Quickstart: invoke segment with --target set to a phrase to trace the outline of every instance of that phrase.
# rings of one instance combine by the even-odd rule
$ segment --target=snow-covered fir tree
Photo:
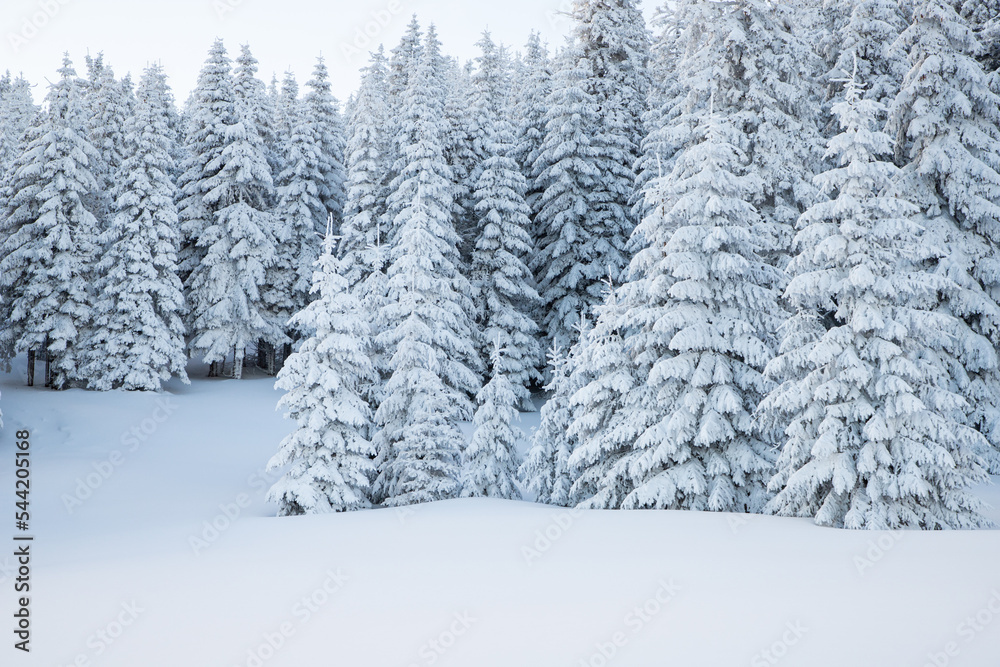
[[[375,483],[376,498],[389,507],[454,497],[460,492],[460,455],[465,442],[457,423],[472,416],[466,389],[475,385],[478,375],[457,360],[474,352],[461,307],[461,295],[453,289],[455,231],[449,228],[448,209],[433,202],[429,206],[419,193],[405,212],[398,243],[391,251],[392,262],[388,271],[389,300],[378,315],[376,341],[383,349],[391,350],[390,371],[375,418],[379,430],[375,437],[379,473]],[[459,353],[449,356],[448,349]]]
[[[917,5],[912,23],[899,39],[908,50],[911,67],[892,106],[889,126],[896,138],[896,157],[903,165],[903,191],[925,212],[926,244],[936,252],[928,261],[932,270],[954,283],[951,290],[942,293],[941,308],[964,319],[975,333],[986,335],[994,346],[988,351],[964,341],[953,350],[961,363],[955,370],[955,380],[974,409],[970,419],[996,447],[1000,445],[1000,387],[995,349],[1000,342],[1000,264],[997,247],[1000,242],[1000,98],[990,89],[988,78],[973,56],[981,50],[973,32],[948,2],[926,0]],[[1000,462],[992,462],[993,470],[1000,470]]]
[[[194,240],[197,261],[186,281],[190,312],[191,348],[211,364],[211,375],[220,375],[227,356],[233,357],[232,376],[241,377],[246,348],[260,340],[280,340],[284,334],[275,328],[260,294],[268,266],[274,262],[273,217],[267,206],[273,185],[261,138],[248,117],[241,114],[241,108],[246,109],[234,90],[228,58],[221,40],[216,42],[200,75],[189,123],[187,143],[190,155],[186,164],[182,221],[186,231]]]
[[[60,79],[49,87],[46,111],[28,132],[26,148],[11,167],[0,236],[0,285],[4,297],[0,301],[4,341],[0,348],[6,355],[30,351],[45,351],[50,358],[51,384],[58,389],[83,380],[81,343],[90,330],[93,316],[92,270],[97,256],[97,219],[89,206],[98,185],[90,167],[101,158],[86,137],[85,114],[79,80],[67,54],[59,71]]]
[[[833,168],[817,176],[817,183],[834,198],[814,205],[801,216],[795,246],[799,253],[789,268],[796,273],[785,294],[799,312],[788,325],[780,356],[770,363],[768,372],[783,382],[762,404],[761,414],[784,425],[786,435],[771,488],[776,494],[767,507],[772,513],[811,517],[821,525],[882,530],[904,528],[958,528],[982,525],[981,506],[965,489],[985,477],[979,453],[988,446],[982,436],[964,422],[965,404],[949,378],[955,360],[948,349],[954,336],[979,347],[961,320],[935,307],[939,290],[948,291],[947,279],[924,271],[919,264],[931,252],[914,217],[916,207],[898,195],[893,180],[898,169],[885,159],[892,153],[892,139],[877,128],[882,105],[863,96],[853,75],[845,87],[843,100],[833,107],[843,130],[830,141],[827,156],[836,162]]]
[[[892,100],[898,92],[907,69],[906,53],[897,39],[906,27],[906,22],[897,0],[858,0],[852,7],[848,22],[834,36],[840,48],[840,54],[833,72],[833,79],[842,78],[852,73],[856,61],[859,68],[857,75],[860,81],[864,81],[863,96],[884,104]]]
[[[532,438],[530,449],[517,473],[524,487],[535,494],[538,502],[566,506],[573,504],[571,491],[577,471],[570,468],[569,460],[578,442],[568,431],[573,421],[575,406],[571,400],[575,393],[592,378],[591,366],[592,330],[587,319],[582,315],[576,327],[577,340],[568,352],[553,347],[548,353],[548,366],[551,370],[551,378],[545,388],[550,396],[540,410],[540,423]]]
[[[730,106],[714,109],[715,97],[726,98],[726,87],[699,101],[702,111],[693,141],[677,157],[673,169],[646,194],[660,203],[636,230],[646,244],[630,265],[632,279],[616,292],[616,302],[605,303],[595,328],[593,358],[603,361],[593,380],[573,397],[579,414],[570,430],[580,439],[570,464],[581,470],[573,491],[588,506],[601,507],[706,509],[716,511],[759,511],[766,499],[765,491],[770,472],[768,446],[754,429],[752,414],[768,386],[762,372],[772,353],[767,340],[780,318],[775,287],[781,282],[778,272],[765,263],[769,237],[758,233],[761,217],[746,199],[760,186],[741,147],[747,140],[729,121]]]
[[[321,148],[317,129],[304,102],[291,98],[285,100],[288,128],[287,133],[280,145],[279,163],[283,166],[275,181],[277,202],[274,210],[276,253],[275,262],[268,268],[263,297],[276,328],[288,331],[288,320],[309,302],[313,267],[319,254],[320,246],[316,231],[327,211],[320,197],[323,187]]]
[[[452,171],[453,183],[453,214],[455,226],[460,238],[460,251],[463,262],[468,263],[476,236],[476,226],[472,194],[477,167],[484,156],[476,150],[477,139],[481,139],[478,114],[474,106],[481,96],[476,94],[468,66],[463,68],[453,59],[441,59],[437,77],[444,102],[444,129],[443,150],[445,158]],[[429,32],[435,28],[431,25]]]
[[[479,387],[479,358],[473,342],[471,284],[459,270],[458,237],[452,221],[452,183],[450,170],[442,155],[442,99],[435,87],[435,69],[440,59],[436,35],[430,30],[417,67],[409,79],[398,145],[401,156],[388,200],[388,210],[394,213],[388,271],[388,300],[376,317],[377,345],[392,352],[383,400],[375,415],[381,430],[376,439],[379,453],[379,473],[375,492],[384,503],[399,505],[453,496],[459,491],[458,459],[463,442],[457,421],[472,418],[471,398]]]
[[[344,274],[352,291],[361,302],[371,320],[387,302],[388,280],[385,272],[388,257],[385,242],[385,198],[388,187],[390,146],[392,137],[387,134],[390,125],[385,58],[381,49],[372,55],[370,63],[365,69],[349,118],[349,139],[346,151],[347,172],[346,199],[339,252],[344,264]],[[388,354],[373,342],[371,354],[376,369],[382,379],[388,379]],[[372,387],[373,394],[369,399],[374,408],[378,406],[381,384]]]
[[[339,252],[346,263],[345,272],[352,289],[364,281],[374,268],[368,250],[375,247],[384,236],[384,230],[381,226],[385,212],[385,197],[388,184],[388,163],[391,139],[388,134],[389,116],[388,93],[386,79],[386,65],[383,53],[380,49],[372,54],[369,65],[364,69],[361,82],[348,123],[349,137],[346,152],[346,167],[347,171],[346,200]]]
[[[296,422],[296,429],[282,441],[278,452],[269,462],[268,471],[290,466],[282,477],[269,491],[267,501],[277,503],[279,516],[356,510],[370,506],[371,482],[376,472],[372,460],[375,451],[367,435],[372,412],[364,398],[367,386],[377,380],[370,358],[371,330],[361,304],[351,293],[342,272],[344,263],[336,257],[331,221],[323,251],[318,260],[312,290],[318,297],[293,317],[293,326],[311,333],[280,369],[275,387],[287,391],[277,404]]]
[[[503,370],[503,351],[497,341],[491,356],[491,378],[477,396],[478,407],[473,420],[474,430],[471,442],[462,454],[462,497],[484,497],[520,500],[521,495],[516,483],[518,465],[517,444],[525,434],[513,424],[519,417],[517,406],[520,400],[517,394],[517,384],[512,381]]]
[[[262,150],[273,176],[282,168],[280,160],[281,142],[277,125],[278,113],[267,91],[265,83],[257,77],[259,62],[252,53],[248,44],[243,44],[233,66],[233,85],[236,96],[238,114],[260,138]],[[274,193],[269,201],[273,204]]]
[[[305,84],[308,91],[305,95],[304,102],[317,136],[317,144],[319,148],[319,171],[321,175],[319,197],[326,209],[328,215],[333,215],[338,230],[342,222],[345,199],[345,186],[346,176],[344,164],[344,154],[346,142],[346,132],[338,100],[332,95],[328,69],[323,58],[319,57],[314,68],[312,78]],[[324,221],[318,221],[319,226],[316,231],[322,233]]]
[[[624,243],[608,245],[589,214],[592,209],[589,194],[600,190],[599,181],[604,175],[589,161],[591,137],[596,134],[599,122],[599,110],[593,97],[585,88],[589,73],[589,63],[574,46],[568,44],[557,60],[546,116],[546,134],[534,165],[535,187],[542,192],[537,201],[538,209],[535,214],[536,252],[530,263],[542,301],[540,322],[547,346],[567,348],[573,343],[572,327],[601,299],[600,278],[620,266],[624,256],[621,251]]]
[[[199,246],[196,241],[203,227],[207,226],[213,216],[215,206],[206,202],[204,198],[216,185],[222,153],[228,142],[227,135],[228,127],[237,122],[230,61],[221,40],[216,40],[199,75],[197,84],[186,105],[183,123],[184,131],[184,160],[178,180],[179,195],[178,208],[182,237],[180,256],[180,275],[185,283],[193,269],[201,263],[206,251],[205,246]]]
[[[1000,0],[957,0],[957,7],[960,14],[974,31],[982,47],[978,55],[978,59],[983,66],[986,72],[992,74],[991,83],[995,92],[1000,93]]]
[[[123,160],[113,181],[111,221],[98,240],[105,250],[98,263],[92,331],[85,344],[85,363],[83,372],[89,387],[100,390],[116,389],[157,391],[172,375],[186,381],[183,323],[181,317],[184,305],[176,262],[178,239],[175,185],[171,179],[172,166],[169,121],[162,104],[165,76],[156,67],[145,72],[137,91],[137,101],[124,127]]]
[[[538,156],[545,134],[546,102],[551,88],[551,66],[548,53],[537,32],[532,32],[526,45],[519,76],[515,78],[511,118],[515,125],[516,143],[511,156],[519,165],[526,182],[526,191],[524,196],[532,221],[528,231],[533,240],[536,236],[534,229],[534,214],[538,209],[537,202],[541,194],[533,178],[533,165]]]
[[[650,87],[649,71],[650,39],[641,10],[635,0],[574,0],[572,12],[575,40],[590,64],[591,75],[587,87],[600,109],[600,130],[592,137],[593,159],[603,175],[600,183],[602,191],[591,194],[593,213],[600,225],[608,228],[608,243],[615,244],[626,242],[635,226],[631,206],[636,197],[634,167],[640,155],[640,145],[645,133],[643,118],[648,108]],[[620,272],[628,263],[627,253],[621,263],[612,265],[611,270]]]
[[[544,314],[540,321],[547,345],[566,347],[572,342],[572,327],[581,312],[586,313],[602,299],[602,279],[609,275],[617,282],[628,263],[627,242],[634,226],[630,203],[634,195],[635,177],[633,170],[643,129],[642,122],[648,88],[647,66],[649,44],[642,16],[631,0],[604,2],[578,0],[573,4],[574,34],[557,61],[546,117],[546,135],[534,164],[535,188],[541,191],[535,215],[537,253],[532,266],[539,288]]]
[[[583,502],[590,507],[619,508],[626,496],[634,487],[629,472],[629,465],[632,461],[631,445],[642,433],[645,414],[635,412],[645,404],[656,405],[656,399],[648,395],[646,401],[635,401],[633,394],[643,386],[642,379],[636,376],[623,333],[624,303],[618,297],[620,288],[614,285],[609,278],[607,282],[608,295],[594,310],[596,321],[586,340],[577,344],[587,356],[588,372],[585,381],[574,383],[574,392],[567,397],[571,418],[567,426],[567,439],[574,444],[567,466],[573,482],[569,497],[574,503]],[[632,404],[626,406],[626,398],[633,398]]]
[[[499,370],[513,387],[521,410],[533,410],[528,386],[541,379],[535,368],[541,363],[539,345],[536,336],[537,326],[532,317],[539,299],[531,273],[525,263],[532,250],[531,240],[527,231],[529,225],[528,208],[524,201],[525,180],[517,164],[510,156],[514,146],[513,129],[509,121],[498,113],[481,115],[489,124],[489,134],[482,149],[489,155],[479,167],[473,195],[477,225],[477,237],[471,263],[471,275],[477,294],[481,341],[502,347],[504,354],[495,363],[501,363]],[[484,357],[489,354],[488,347],[482,351]]]
[[[0,80],[0,174],[7,174],[15,159],[24,149],[26,132],[35,122],[39,110],[33,100],[30,83],[22,77],[12,78],[8,71]]]
[[[111,225],[113,198],[111,193],[115,179],[128,153],[125,144],[125,125],[134,112],[133,84],[130,78],[116,79],[112,67],[104,62],[103,54],[99,53],[96,57],[86,56],[88,76],[83,83],[83,104],[87,114],[86,122],[88,139],[98,152],[100,158],[91,167],[99,184],[92,207],[102,229]]]

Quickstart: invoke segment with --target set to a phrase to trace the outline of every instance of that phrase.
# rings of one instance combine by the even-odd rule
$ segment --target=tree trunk
[[[35,359],[36,353],[34,349],[28,351],[27,383],[27,386],[34,386],[35,363]]]
[[[220,372],[219,365],[219,361],[212,361],[210,365],[208,377],[218,377]]]
[[[51,354],[49,348],[49,338],[47,333],[46,335],[44,347],[45,363],[45,384],[44,386],[48,388],[53,386],[51,368]]]
[[[239,380],[242,376],[243,361],[245,354],[245,349],[241,349],[234,347],[234,355],[233,378]]]

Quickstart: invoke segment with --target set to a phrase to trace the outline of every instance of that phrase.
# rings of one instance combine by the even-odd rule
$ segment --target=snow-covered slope
[[[5,427],[0,433],[0,498],[13,505],[14,430],[30,429],[32,448],[32,653],[12,650],[13,506],[0,511],[0,615],[4,620],[0,665],[168,667],[450,666],[484,667],[766,665],[817,667],[885,665],[994,667],[1000,654],[1000,531],[879,534],[821,529],[806,520],[689,512],[579,512],[527,503],[467,500],[329,516],[277,518],[263,499],[272,478],[262,468],[292,425],[276,413],[273,379],[206,380],[200,367],[191,367],[192,386],[171,383],[164,395],[47,390],[23,387],[23,359],[13,375],[0,376]],[[981,490],[994,506],[1000,507],[997,485]],[[537,415],[525,415],[524,428],[537,424]]]

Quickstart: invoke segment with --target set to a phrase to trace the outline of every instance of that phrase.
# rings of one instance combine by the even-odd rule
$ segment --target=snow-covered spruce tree
[[[511,123],[498,114],[484,114],[482,118],[489,118],[491,133],[482,149],[490,156],[480,165],[473,195],[477,225],[477,237],[471,263],[471,275],[478,301],[479,328],[482,342],[502,347],[504,354],[493,362],[501,364],[493,373],[502,373],[513,387],[520,410],[533,411],[528,386],[541,379],[536,369],[542,359],[536,336],[537,326],[531,317],[539,301],[531,273],[525,263],[532,249],[531,240],[526,230],[529,224],[528,209],[523,198],[525,181],[516,162],[510,157],[514,140]],[[487,348],[480,351],[485,358],[489,353]]]
[[[352,289],[363,283],[374,268],[368,253],[384,236],[384,230],[379,227],[385,212],[390,137],[387,131],[389,123],[385,57],[380,49],[372,54],[369,65],[364,69],[361,82],[348,123],[348,142],[346,152],[346,167],[347,171],[346,198],[339,251],[341,258],[346,261],[345,274]]]
[[[87,141],[80,86],[70,59],[65,55],[58,82],[52,84],[46,98],[47,110],[27,133],[25,150],[15,161],[11,169],[0,235],[0,321],[4,322],[4,341],[0,348],[5,355],[42,350],[48,354],[51,385],[60,389],[83,379],[80,367],[82,359],[80,344],[89,331],[92,321],[92,271],[98,252],[96,241],[98,220],[87,205],[98,186],[90,167],[99,159],[96,149]]]
[[[280,160],[281,140],[277,127],[278,113],[267,91],[266,84],[257,76],[258,68],[258,61],[252,53],[248,44],[242,44],[233,69],[233,85],[236,96],[238,112],[253,128],[261,140],[263,152],[273,175],[282,168]]]
[[[281,82],[280,89],[277,85],[276,77],[272,84],[275,88],[267,94],[274,112],[273,123],[279,142],[289,136],[291,131],[292,116],[300,102],[299,96],[300,90],[295,75],[292,71],[286,71]]]
[[[313,291],[318,297],[293,317],[293,326],[312,332],[289,358],[279,372],[275,387],[287,391],[277,404],[297,423],[296,429],[282,441],[278,453],[268,462],[268,471],[291,466],[268,493],[268,501],[278,504],[278,516],[355,510],[370,506],[371,481],[376,472],[372,460],[374,449],[366,434],[371,422],[371,410],[363,397],[376,376],[368,355],[371,339],[371,329],[360,302],[352,295],[342,274],[343,264],[334,253],[332,223],[313,278]]]
[[[955,369],[955,379],[973,409],[970,420],[997,447],[1000,443],[1000,386],[995,349],[1000,339],[1000,258],[996,250],[1000,240],[1000,99],[989,87],[989,80],[973,56],[980,50],[974,34],[948,3],[926,1],[916,6],[912,23],[899,40],[908,48],[911,68],[890,113],[890,125],[897,139],[896,156],[904,159],[903,188],[926,215],[926,245],[935,248],[936,255],[929,259],[931,269],[955,283],[951,292],[942,294],[942,308],[966,321],[974,332],[985,335],[994,344],[989,351],[961,340],[953,351],[961,363]],[[991,467],[1000,472],[1000,463],[994,455]]]
[[[687,92],[677,74],[679,62],[686,56],[700,48],[709,26],[697,20],[692,21],[685,5],[662,5],[649,23],[656,34],[650,46],[649,70],[650,82],[647,110],[643,115],[644,133],[634,168],[636,177],[632,211],[634,218],[640,221],[652,212],[648,207],[654,201],[644,195],[654,180],[671,171],[675,154],[690,140],[693,127],[690,123],[679,124],[675,120],[685,107],[678,103]],[[632,237],[632,251],[642,246],[640,238]]]
[[[448,209],[435,201],[436,197],[423,198],[418,194],[409,208],[404,211],[398,244],[391,251],[392,262],[388,271],[389,300],[378,315],[376,343],[392,353],[389,363],[391,373],[375,416],[379,430],[374,439],[379,473],[375,483],[375,497],[385,506],[397,506],[455,497],[460,493],[460,455],[465,443],[457,422],[471,416],[467,392],[455,388],[456,382],[471,388],[478,379],[474,372],[455,360],[474,352],[468,332],[462,328],[461,295],[454,290],[454,230],[449,228]],[[442,352],[453,347],[459,354],[450,357]]]
[[[277,251],[275,261],[267,270],[266,285],[263,290],[263,297],[275,327],[290,336],[288,322],[292,315],[303,309],[309,303],[313,269],[321,248],[315,231],[328,211],[319,197],[323,188],[321,166],[321,149],[317,129],[304,103],[294,100],[288,102],[288,134],[280,144],[279,163],[284,166],[276,178],[275,237]]]
[[[406,91],[399,146],[401,157],[387,203],[394,215],[388,279],[388,300],[376,317],[376,344],[382,349],[393,351],[389,364],[391,375],[384,389],[384,398],[375,415],[378,426],[379,476],[375,484],[378,499],[396,505],[454,496],[459,490],[457,465],[463,441],[457,423],[472,417],[471,397],[478,393],[480,367],[470,317],[473,307],[470,282],[459,272],[458,237],[452,222],[452,174],[442,155],[441,97],[434,88],[435,67],[440,58],[436,37],[431,30]]]
[[[863,98],[853,77],[847,82],[843,100],[833,107],[843,131],[830,141],[827,154],[837,166],[817,176],[817,183],[835,196],[808,209],[800,219],[796,247],[799,253],[789,268],[796,273],[785,294],[799,311],[789,326],[780,356],[771,362],[767,371],[783,382],[761,405],[761,413],[786,425],[786,438],[770,489],[777,494],[767,506],[771,513],[811,517],[820,525],[881,530],[904,528],[959,528],[983,525],[980,503],[964,490],[970,483],[986,479],[978,453],[987,446],[981,435],[962,421],[964,399],[953,390],[949,367],[958,361],[947,351],[952,336],[970,336],[962,321],[934,307],[945,281],[922,270],[917,262],[928,253],[913,215],[917,208],[897,195],[892,180],[898,169],[884,159],[893,150],[890,137],[875,128],[881,104]]]
[[[542,301],[539,322],[545,334],[545,343],[550,347],[568,348],[573,342],[572,328],[600,299],[600,277],[619,267],[624,260],[620,244],[609,244],[591,214],[590,193],[600,191],[599,181],[604,176],[591,161],[591,137],[598,131],[600,111],[593,97],[585,88],[589,73],[589,63],[573,45],[567,45],[558,58],[546,116],[546,135],[534,165],[536,188],[542,191],[535,216],[536,252],[530,263]]]
[[[16,159],[24,149],[26,131],[34,124],[39,111],[33,99],[30,85],[22,76],[12,80],[8,71],[0,80],[0,175],[6,175]]]
[[[631,208],[637,197],[635,164],[640,156],[640,147],[647,130],[642,119],[648,108],[651,84],[649,68],[650,38],[642,13],[635,0],[573,0],[574,37],[590,63],[591,77],[587,84],[600,109],[600,131],[591,139],[596,163],[604,175],[600,182],[603,192],[591,194],[595,213],[601,224],[614,231],[608,236],[611,243],[625,243],[636,225]],[[622,263],[613,265],[613,271],[619,272],[627,266],[629,257],[625,254]],[[621,277],[615,272],[612,279],[617,280]]]
[[[458,250],[459,240],[452,217],[454,186],[451,169],[444,157],[442,138],[445,132],[442,111],[444,100],[441,71],[443,60],[440,53],[440,43],[432,26],[427,33],[416,70],[411,74],[403,103],[404,115],[398,120],[401,129],[396,139],[399,158],[393,170],[397,175],[390,184],[386,203],[391,225],[385,235],[391,253],[390,262],[393,266],[400,261],[399,240],[409,219],[418,207],[425,211],[437,240],[433,264],[425,267],[442,286],[437,306],[448,316],[439,323],[445,333],[441,334],[435,344],[440,353],[441,374],[447,386],[471,399],[481,386],[478,379],[481,363],[473,341],[474,302],[470,282],[461,270],[462,265]],[[472,417],[471,400],[459,400],[455,409],[467,419]],[[394,271],[391,265],[387,273],[391,278]]]
[[[930,269],[952,281],[952,290],[942,293],[941,308],[964,319],[975,333],[984,335],[994,344],[987,350],[961,339],[952,351],[959,360],[954,378],[973,409],[969,422],[981,430],[995,447],[1000,446],[1000,385],[995,348],[1000,344],[1000,203],[1000,99],[989,87],[987,77],[974,58],[980,47],[966,24],[944,0],[925,0],[916,6],[913,22],[900,37],[908,51],[911,68],[892,106],[889,125],[895,135],[897,160],[902,159],[903,189],[925,215],[925,246],[934,248],[934,255],[928,259]],[[993,469],[1000,472],[1000,461],[993,461]]]
[[[185,136],[182,118],[176,107],[174,96],[167,82],[167,77],[160,63],[153,63],[147,67],[143,74],[147,84],[144,90],[144,99],[145,103],[157,108],[166,120],[168,145],[172,162],[170,175],[175,184],[179,181],[185,158],[184,140]]]
[[[970,27],[974,30],[982,48],[978,55],[978,59],[987,73],[992,73],[992,83],[994,91],[1000,93],[1000,0],[958,0],[957,5],[960,15],[968,22]]]
[[[85,344],[83,373],[90,388],[101,390],[116,389],[158,391],[163,382],[176,375],[186,382],[183,323],[181,319],[184,303],[176,267],[177,235],[176,189],[171,179],[170,134],[168,119],[158,98],[163,84],[161,71],[154,69],[145,72],[137,91],[137,102],[124,128],[122,149],[125,157],[113,179],[111,221],[99,240],[105,250],[98,263],[92,331]]]
[[[577,341],[567,353],[558,348],[551,349],[548,355],[548,366],[551,370],[551,379],[545,388],[550,397],[540,409],[540,425],[533,435],[529,451],[517,474],[524,487],[535,494],[538,502],[562,506],[571,506],[571,491],[576,471],[570,469],[569,461],[577,443],[576,439],[570,435],[569,428],[573,420],[575,407],[571,401],[574,394],[591,379],[591,328],[586,318],[581,316],[576,328]]]
[[[178,182],[179,193],[178,210],[182,236],[179,267],[182,280],[185,284],[193,269],[200,264],[207,250],[196,243],[202,229],[208,226],[214,216],[215,206],[206,202],[205,197],[217,185],[222,153],[228,143],[227,134],[229,126],[236,124],[237,120],[230,62],[221,40],[216,40],[199,75],[197,84],[186,104],[184,123],[184,160]]]
[[[588,372],[584,382],[576,384],[568,402],[571,417],[566,436],[575,445],[566,468],[572,472],[571,502],[599,508],[618,508],[627,494],[634,488],[628,471],[631,444],[641,435],[645,414],[637,413],[636,408],[647,408],[657,402],[653,395],[639,405],[625,405],[626,398],[632,398],[637,388],[643,387],[642,379],[636,376],[622,329],[625,303],[618,298],[619,289],[608,280],[606,298],[594,310],[596,321],[587,338],[586,349]]]
[[[546,112],[546,135],[534,165],[535,187],[544,193],[537,200],[535,216],[537,254],[532,265],[542,298],[543,326],[546,344],[567,347],[572,339],[571,330],[579,315],[599,303],[602,295],[601,280],[610,273],[617,282],[628,262],[625,246],[634,226],[630,206],[636,180],[632,167],[637,157],[648,88],[647,72],[648,41],[642,16],[630,0],[607,2],[577,0],[573,5],[574,37],[559,56]]]
[[[896,0],[856,0],[847,22],[835,37],[841,51],[833,72],[833,78],[843,78],[853,71],[856,56],[858,80],[866,82],[862,94],[866,98],[885,104],[892,100],[898,92],[907,69],[906,54],[897,39],[906,27],[906,21]]]
[[[538,210],[537,201],[541,195],[533,178],[533,165],[539,154],[545,133],[545,119],[547,98],[551,91],[551,65],[547,50],[541,42],[539,34],[533,30],[526,45],[519,77],[513,82],[514,88],[511,117],[516,126],[516,144],[511,156],[518,164],[526,181],[525,201],[528,206],[532,222],[528,230],[531,238],[535,239],[534,214]]]
[[[520,500],[521,494],[516,484],[518,465],[517,444],[524,434],[513,422],[519,418],[517,406],[520,400],[517,394],[517,386],[503,370],[503,351],[498,342],[491,355],[491,378],[477,396],[478,407],[473,420],[474,430],[471,442],[462,454],[462,497],[484,497]]]
[[[273,186],[261,138],[248,118],[239,113],[241,105],[233,88],[227,57],[221,41],[216,41],[201,75],[189,124],[188,146],[191,154],[185,176],[185,221],[201,257],[186,280],[190,310],[191,348],[201,353],[205,361],[212,364],[211,375],[219,375],[228,354],[233,353],[233,377],[241,378],[245,348],[261,339],[276,340],[284,335],[274,327],[261,296],[267,267],[276,260],[272,233],[274,222],[267,205]]]
[[[460,251],[463,262],[467,264],[471,261],[471,254],[476,238],[476,224],[473,194],[478,167],[485,156],[481,150],[482,144],[481,120],[474,105],[483,99],[473,85],[469,64],[464,68],[451,58],[446,63],[444,74],[445,115],[446,125],[444,144],[445,158],[452,170],[454,184],[453,203],[453,213],[456,229],[460,237]]]
[[[102,230],[108,228],[111,223],[113,200],[112,190],[115,179],[127,155],[125,144],[125,125],[134,112],[133,86],[130,77],[116,79],[112,67],[104,62],[103,54],[99,53],[96,57],[86,56],[88,78],[83,84],[83,105],[87,113],[86,122],[88,140],[98,150],[99,158],[92,167],[98,186],[92,207]]]
[[[629,281],[615,292],[621,305],[605,304],[594,331],[593,359],[602,359],[605,370],[573,396],[577,415],[570,431],[580,439],[569,464],[579,470],[573,497],[588,507],[703,509],[718,511],[758,511],[763,506],[770,469],[768,446],[754,429],[752,414],[769,385],[761,374],[771,355],[767,334],[777,329],[779,273],[764,261],[771,235],[760,234],[760,215],[747,200],[760,186],[743,149],[748,140],[729,120],[734,107],[713,108],[713,99],[728,99],[733,81],[722,76],[726,63],[717,60],[717,91],[699,99],[700,117],[693,141],[677,156],[673,169],[646,194],[660,203],[637,229],[646,246],[633,258]],[[710,41],[704,56],[714,52]]]
[[[346,141],[346,132],[338,100],[332,95],[328,72],[323,57],[318,57],[312,77],[306,84],[308,91],[305,95],[304,102],[317,136],[320,160],[319,169],[321,176],[319,197],[325,206],[328,215],[333,215],[338,231],[342,223],[345,198],[345,177],[344,156]],[[318,223],[317,233],[322,233],[326,217]]]
[[[387,248],[384,244],[385,234],[385,198],[388,186],[390,142],[385,60],[381,49],[372,55],[371,61],[365,70],[349,119],[349,140],[346,152],[347,168],[347,193],[339,252],[344,264],[344,274],[352,291],[361,302],[365,311],[372,320],[385,304],[388,290],[386,273]],[[373,343],[370,356],[382,380],[389,378],[388,354]],[[369,403],[377,409],[381,387],[381,383],[373,385]]]
[[[714,29],[716,38],[725,40],[741,100],[742,115],[734,116],[744,134],[752,138],[749,151],[753,170],[760,179],[762,188],[753,201],[765,220],[782,226],[773,228],[780,234],[774,244],[771,260],[778,265],[785,264],[798,215],[820,197],[811,179],[820,170],[824,144],[820,129],[824,122],[822,101],[823,91],[814,74],[823,70],[823,64],[795,27],[795,18],[784,4],[760,0],[741,0],[735,5],[723,9],[724,21]]]
[[[540,409],[540,425],[533,435],[530,448],[518,471],[518,478],[525,489],[534,494],[537,502],[549,504],[566,504],[553,502],[553,497],[557,494],[557,460],[567,461],[569,456],[566,433],[570,423],[566,392],[564,386],[568,378],[567,364],[568,360],[564,351],[556,348],[548,353],[548,366],[551,370],[551,379],[545,389],[552,396]],[[562,485],[562,494],[567,498],[570,484],[566,481]]]

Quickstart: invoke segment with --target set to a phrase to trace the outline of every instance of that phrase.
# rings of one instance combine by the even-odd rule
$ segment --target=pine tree
[[[124,127],[123,160],[113,181],[111,224],[99,239],[104,251],[97,266],[93,332],[86,342],[84,374],[90,387],[99,390],[114,389],[158,391],[162,382],[175,375],[186,381],[182,312],[184,303],[176,267],[177,235],[176,189],[171,179],[170,134],[167,116],[161,103],[166,78],[158,68],[146,69],[138,90],[138,101]]]
[[[938,291],[947,287],[944,281],[921,270],[917,264],[928,253],[913,216],[917,208],[894,192],[895,166],[882,159],[892,151],[889,135],[874,129],[882,104],[863,98],[854,77],[847,81],[843,100],[834,106],[843,131],[830,141],[827,154],[837,165],[816,178],[820,187],[836,196],[807,210],[800,219],[796,247],[800,252],[790,267],[796,274],[785,293],[799,311],[788,328],[781,355],[770,364],[768,372],[785,382],[762,403],[762,413],[786,425],[786,439],[770,489],[777,494],[767,507],[772,513],[812,517],[820,525],[873,529],[972,527],[983,524],[980,503],[963,490],[972,482],[985,479],[978,454],[987,446],[981,435],[954,417],[962,412],[964,400],[950,388],[949,339],[966,328],[958,318],[934,309]]]
[[[86,139],[82,95],[76,73],[67,55],[59,72],[60,80],[51,86],[47,98],[48,110],[28,132],[26,149],[12,167],[0,240],[0,285],[4,294],[1,304],[5,341],[0,347],[6,354],[44,350],[51,360],[51,384],[58,389],[82,380],[80,341],[88,334],[92,321],[92,268],[99,251],[96,245],[97,219],[87,205],[98,185],[90,166],[100,159],[96,150]]]
[[[278,454],[268,463],[268,471],[292,464],[283,477],[269,490],[268,501],[279,505],[278,516],[355,510],[370,506],[371,481],[375,472],[372,462],[374,450],[366,435],[372,412],[362,396],[377,377],[368,356],[372,332],[360,303],[351,293],[342,274],[343,264],[335,255],[331,223],[323,253],[318,260],[312,289],[319,297],[294,316],[293,323],[296,327],[313,332],[289,358],[279,373],[276,388],[287,390],[277,407],[287,409],[286,416],[296,420],[297,429],[282,441]]]
[[[516,391],[517,385],[511,381],[503,370],[503,350],[497,342],[491,357],[492,371],[490,380],[480,391],[477,397],[478,407],[473,422],[475,428],[471,442],[462,455],[462,497],[486,497],[518,500],[522,497],[515,481],[518,467],[517,454],[517,444],[524,434],[512,423],[519,418],[517,407],[519,400]]]
[[[229,353],[233,353],[233,377],[241,378],[245,348],[261,339],[275,340],[283,337],[270,320],[261,296],[267,267],[275,261],[272,217],[268,209],[268,200],[273,186],[261,139],[249,118],[241,111],[247,108],[234,91],[224,46],[217,40],[200,75],[187,141],[191,155],[186,170],[182,215],[200,256],[186,283],[189,297],[192,341],[191,348],[200,351],[206,362],[212,364],[211,373],[217,376]]]

